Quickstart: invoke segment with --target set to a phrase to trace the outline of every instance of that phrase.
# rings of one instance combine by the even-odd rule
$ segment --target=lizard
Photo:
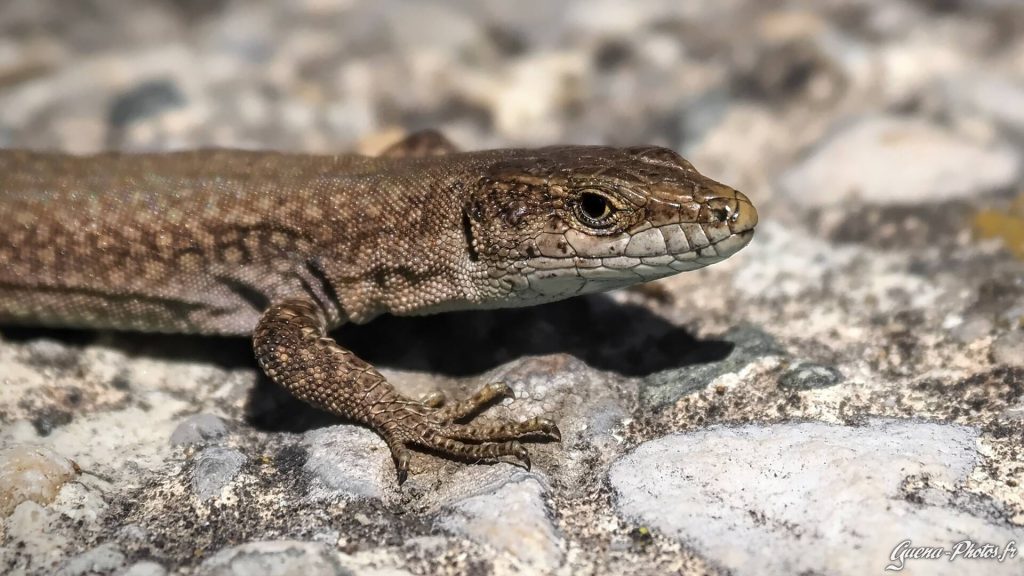
[[[489,405],[515,394],[506,383],[490,383],[465,399],[449,402],[440,390],[417,400],[399,393],[378,370],[335,342],[328,333],[346,323],[364,323],[382,314],[417,315],[456,310],[527,306],[649,281],[723,260],[744,247],[753,235],[758,213],[744,194],[704,176],[676,152],[660,147],[553,146],[460,152],[438,132],[417,132],[377,155],[323,155],[223,149],[81,155],[11,149],[0,150],[0,324],[251,337],[257,363],[270,379],[304,402],[375,430],[389,446],[400,484],[407,479],[412,447],[468,461],[510,460],[529,469],[530,457],[521,441],[562,439],[557,425],[549,418],[470,420]]]

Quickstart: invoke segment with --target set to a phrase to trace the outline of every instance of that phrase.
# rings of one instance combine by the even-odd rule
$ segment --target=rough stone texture
[[[197,414],[186,419],[179,424],[169,438],[172,445],[180,445],[199,444],[218,439],[227,434],[227,428],[222,418],[209,414]]]
[[[207,500],[221,494],[222,490],[233,480],[247,459],[244,455],[235,450],[221,447],[211,447],[204,450],[196,456],[192,487],[198,497],[202,500]]]
[[[311,576],[345,576],[353,573],[343,568],[331,549],[324,544],[289,541],[268,541],[251,543],[224,549],[205,561],[199,568],[198,573],[207,576],[243,576],[253,574],[272,576],[306,575]]]
[[[1011,147],[980,142],[971,133],[956,133],[943,130],[929,122],[888,117],[863,119],[836,133],[808,158],[783,174],[781,189],[793,202],[802,202],[814,207],[854,201],[881,205],[947,201],[975,195],[979,192],[1007,189],[1020,179],[1019,157]]]
[[[394,467],[387,447],[380,444],[375,434],[370,430],[348,426],[336,426],[312,430],[306,433],[304,472],[310,474],[314,482],[311,492],[325,498],[359,498],[363,497],[380,499],[385,497],[385,491],[380,488],[386,486],[394,473]]]
[[[450,511],[439,521],[442,526],[488,545],[497,552],[496,566],[510,570],[519,565],[532,572],[552,572],[564,561],[563,549],[564,544],[550,520],[545,501],[549,491],[543,482],[534,475],[502,471],[487,487],[477,493],[461,497],[450,505]]]
[[[965,427],[916,422],[872,421],[862,428],[813,423],[711,428],[685,434],[675,434],[647,442],[612,465],[609,476],[621,512],[690,544],[736,574],[792,573],[865,574],[877,572],[889,563],[890,541],[936,542],[951,537],[972,538],[988,542],[1022,541],[1024,529],[971,513],[971,508],[992,506],[961,486],[977,463],[977,430]],[[945,561],[928,570],[933,574],[963,574],[966,567]],[[1012,564],[997,565],[989,573],[1018,574],[1019,567]],[[848,548],[859,550],[858,554],[839,553]]]
[[[4,455],[46,453],[26,468],[46,482],[0,470],[0,574],[356,573],[360,574],[665,573],[880,572],[901,540],[949,549],[963,537],[999,546],[1024,540],[1024,209],[1022,99],[1024,80],[1024,6],[1015,1],[856,0],[843,2],[679,1],[329,0],[304,1],[38,0],[0,3],[0,145],[86,151],[238,146],[321,152],[381,149],[407,130],[434,126],[466,148],[554,143],[663,144],[680,150],[704,172],[744,191],[757,205],[762,219],[752,245],[725,263],[633,290],[528,309],[377,320],[336,335],[411,396],[442,390],[454,398],[496,379],[510,383],[519,397],[492,409],[499,416],[554,416],[564,433],[563,443],[533,445],[530,473],[508,465],[475,465],[416,455],[409,481],[399,490],[386,447],[374,434],[307,409],[259,377],[248,341],[0,327],[0,448]],[[1021,556],[1006,561],[909,559],[905,573],[1024,573]]]
[[[22,444],[0,451],[0,515],[6,516],[12,513],[16,507],[26,500],[41,504],[48,504],[53,501],[62,486],[76,476],[76,468],[74,463],[45,447]]]

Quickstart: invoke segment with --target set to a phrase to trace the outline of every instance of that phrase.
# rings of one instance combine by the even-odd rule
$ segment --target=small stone
[[[972,72],[966,75],[954,77],[942,82],[942,92],[951,108],[981,115],[992,119],[999,123],[1019,132],[1024,132],[1024,81],[1004,75]]]
[[[840,371],[834,367],[808,363],[799,363],[788,370],[781,375],[778,382],[779,387],[788,389],[807,390],[833,386],[842,381],[843,377]]]
[[[201,564],[197,572],[201,576],[245,576],[253,574],[268,576],[346,576],[352,573],[341,565],[336,556],[327,545],[320,543],[281,540],[273,541],[252,542],[221,550]]]
[[[993,343],[991,349],[992,358],[995,363],[1016,366],[1024,366],[1024,331],[1018,330],[1014,330],[1000,335]]]
[[[76,349],[58,341],[42,338],[29,343],[26,348],[29,355],[27,360],[30,365],[68,372],[78,369],[80,361],[81,352]]]
[[[985,337],[991,333],[994,327],[992,322],[989,318],[974,316],[966,319],[961,323],[951,329],[949,334],[957,341],[963,343],[970,343]]]
[[[886,117],[869,117],[839,131],[823,143],[805,160],[784,174],[780,182],[783,192],[793,201],[808,207],[834,206],[856,199],[868,204],[893,205],[943,202],[1006,189],[1019,179],[1021,172],[1020,160],[1011,146],[975,141],[969,137],[921,120]]]
[[[547,491],[538,479],[530,474],[516,471],[488,485],[489,490],[484,493],[475,493],[451,503],[446,508],[451,512],[438,520],[441,526],[461,533],[503,552],[513,555],[533,572],[548,573],[559,567],[563,560],[560,538],[548,515],[545,503]],[[476,474],[472,471],[463,474]]]
[[[304,441],[308,456],[303,466],[304,471],[311,474],[316,480],[312,491],[319,496],[341,496],[378,499],[383,497],[386,488],[393,486],[395,475],[394,465],[387,448],[377,435],[368,429],[347,425],[342,425],[314,430],[305,434]]]
[[[117,576],[164,576],[167,574],[167,570],[161,565],[155,562],[149,561],[135,563]]]
[[[170,438],[171,444],[175,446],[183,445],[200,444],[223,437],[227,432],[227,428],[223,420],[215,415],[207,414],[197,414],[188,417],[175,428]]]
[[[640,391],[640,401],[647,409],[657,409],[671,404],[686,395],[707,387],[713,380],[723,375],[737,372],[756,360],[768,356],[784,356],[785,352],[775,339],[769,334],[758,328],[750,325],[740,325],[723,335],[720,341],[710,341],[706,343],[704,353],[708,356],[692,364],[656,373],[644,379]]]
[[[68,559],[56,573],[57,576],[90,576],[97,573],[109,573],[119,568],[125,564],[125,556],[112,544],[104,544]]]
[[[168,80],[158,80],[141,84],[118,98],[113,104],[110,111],[109,122],[114,128],[121,128],[135,122],[155,116],[167,110],[182,107],[185,103],[185,98],[175,84]]]
[[[27,445],[19,445],[0,451],[0,516],[8,516],[18,505],[27,500],[46,505],[53,501],[64,484],[73,479],[79,473],[74,462],[43,446]]]
[[[211,447],[204,450],[197,456],[193,476],[193,489],[202,501],[219,495],[224,487],[233,480],[247,459],[244,455],[235,450],[222,447]]]

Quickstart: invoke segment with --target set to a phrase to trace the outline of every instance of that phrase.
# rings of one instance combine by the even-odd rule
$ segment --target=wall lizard
[[[369,426],[388,443],[401,483],[407,475],[411,446],[470,461],[509,458],[529,467],[529,455],[519,441],[534,438],[561,439],[557,426],[550,419],[461,423],[491,403],[514,394],[506,384],[492,383],[462,401],[448,401],[438,392],[418,401],[399,394],[375,368],[338,345],[326,333],[345,323],[364,323],[383,313],[410,315],[465,309],[526,306],[630,285],[705,266],[730,256],[749,242],[758,217],[745,195],[705,177],[672,150],[651,146],[623,148],[576,146],[460,152],[436,132],[416,133],[377,156],[350,155],[325,156],[232,150],[82,156],[0,149],[0,323],[140,331],[251,336],[257,362],[271,380],[314,406]]]

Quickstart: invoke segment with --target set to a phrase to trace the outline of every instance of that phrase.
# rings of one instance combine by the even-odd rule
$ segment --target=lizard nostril
[[[727,223],[734,219],[736,211],[735,207],[731,204],[729,199],[719,198],[713,198],[706,203],[702,210],[702,215],[701,220],[708,224],[712,224]]]

